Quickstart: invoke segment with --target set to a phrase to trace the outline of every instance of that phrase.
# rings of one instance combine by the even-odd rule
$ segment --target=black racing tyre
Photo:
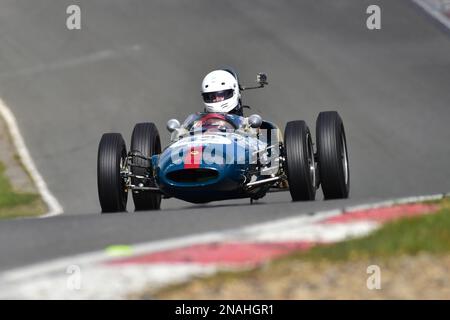
[[[343,123],[341,118],[336,111],[330,111],[326,112],[321,112],[318,116],[316,124],[317,153],[320,181],[325,199],[335,199],[348,198],[350,186],[350,177],[348,156],[345,132]]]
[[[128,195],[125,184],[125,180],[120,176],[121,168],[125,162],[127,154],[125,142],[121,134],[117,133],[107,133],[102,136],[99,146],[97,164],[97,179],[99,200],[102,209],[102,213],[109,213],[126,211],[126,207]]]
[[[160,137],[156,126],[152,123],[138,123],[134,128],[132,135],[130,152],[135,152],[146,157],[150,157],[153,155],[161,153],[161,146]],[[151,210],[155,210],[160,209],[161,199],[161,195],[159,192],[149,191],[139,191],[137,192],[133,192],[133,198],[136,211]],[[136,167],[132,168],[132,174],[144,176],[148,174],[151,164],[149,160],[142,159],[138,157],[133,157],[133,163],[146,168]],[[148,181],[143,181],[132,177],[132,184],[136,185],[143,182],[145,186],[148,185]]]
[[[316,183],[314,155],[313,145],[309,128],[304,121],[292,121],[287,123],[284,135],[284,141],[286,172],[288,180],[290,193],[293,201],[306,201],[315,199],[316,187]]]

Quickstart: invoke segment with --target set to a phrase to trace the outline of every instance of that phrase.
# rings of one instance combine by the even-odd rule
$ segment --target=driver
[[[241,100],[240,86],[237,78],[233,72],[226,69],[218,69],[207,74],[204,78],[201,85],[201,92],[205,108],[203,109],[207,114],[200,119],[196,120],[197,126],[193,126],[194,129],[199,125],[203,126],[208,131],[213,131],[234,130],[247,132],[253,130],[249,126],[247,118],[244,118]],[[227,121],[224,114],[229,114],[236,115],[243,118],[242,126],[235,128]],[[183,126],[172,133],[171,141],[174,141],[187,134],[191,128],[188,129]],[[189,116],[185,123],[190,122],[191,117],[197,117],[197,114]]]
[[[206,112],[211,113],[224,113],[235,114],[243,117],[243,113],[241,103],[241,97],[238,80],[236,78],[232,73],[226,70],[214,70],[206,75],[202,81],[201,90]]]

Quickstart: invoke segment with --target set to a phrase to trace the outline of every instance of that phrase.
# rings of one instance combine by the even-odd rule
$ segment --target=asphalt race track
[[[82,30],[70,31],[66,28],[66,7],[75,1],[62,0],[0,0],[0,96],[14,112],[33,158],[52,191],[65,208],[65,214],[54,218],[7,221],[0,222],[0,271],[61,256],[99,249],[111,244],[142,242],[223,229],[304,213],[402,196],[450,192],[450,35],[409,0],[383,1],[340,0],[314,1],[174,1],[96,0],[76,1],[82,7]],[[201,110],[200,81],[209,70],[225,65],[234,66],[239,72],[243,83],[252,83],[257,72],[268,72],[269,87],[245,93],[244,102],[253,107],[252,111],[283,126],[291,119],[305,119],[314,131],[316,115],[323,110],[337,109],[344,119],[349,147],[351,175],[351,199],[343,201],[322,201],[320,192],[316,202],[292,203],[288,193],[272,194],[252,205],[246,200],[219,202],[198,206],[175,200],[164,201],[162,211],[133,214],[131,197],[128,214],[100,215],[96,185],[96,159],[98,142],[103,132],[123,132],[128,144],[135,122],[154,121],[159,128],[165,144],[169,139],[164,123],[171,118],[183,119],[190,113]],[[382,30],[372,32],[366,28],[366,7],[378,3],[382,9]]]

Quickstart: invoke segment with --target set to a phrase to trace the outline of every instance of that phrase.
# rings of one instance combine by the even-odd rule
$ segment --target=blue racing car
[[[316,124],[316,148],[307,124],[303,121],[291,121],[287,123],[284,133],[273,123],[256,114],[246,117],[242,114],[202,112],[191,115],[182,123],[174,119],[168,121],[167,128],[171,134],[171,143],[162,151],[159,133],[155,125],[150,122],[137,124],[132,133],[130,150],[127,150],[123,136],[118,133],[107,133],[103,135],[99,144],[97,170],[98,176],[98,192],[102,213],[121,212],[126,211],[128,192],[132,193],[136,211],[160,209],[161,200],[172,197],[193,203],[203,203],[221,200],[247,198],[251,201],[264,197],[268,192],[289,191],[293,201],[303,201],[314,200],[317,188],[322,187],[325,199],[348,198],[350,185],[347,147],[344,126],[341,118],[336,111],[327,111],[319,113]],[[241,90],[264,87],[267,82],[265,74],[259,74],[256,87],[240,87]]]

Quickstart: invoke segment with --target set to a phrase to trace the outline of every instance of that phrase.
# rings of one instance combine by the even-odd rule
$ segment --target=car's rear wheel
[[[160,137],[156,125],[152,123],[137,123],[132,134],[130,151],[132,152],[148,158],[156,154],[161,153],[161,146]],[[155,210],[160,209],[161,199],[161,195],[159,192],[151,191],[133,191],[133,198],[136,211],[151,210]],[[138,165],[131,168],[134,175],[144,176],[148,176],[151,169],[151,165],[150,160],[143,159],[139,157],[133,157],[133,164]],[[149,186],[149,180],[143,180],[135,178],[132,178],[132,184],[137,185],[141,184],[144,186]]]
[[[320,112],[317,119],[316,128],[317,150],[320,181],[325,199],[333,199],[348,198],[350,186],[350,177],[346,137],[343,123],[341,118],[336,111]]]
[[[309,128],[304,121],[292,121],[287,123],[285,130],[284,137],[285,158],[286,170],[289,186],[290,193],[293,201],[301,201],[314,200],[316,191],[316,180],[314,154],[313,145]]]
[[[109,213],[126,211],[126,207],[128,195],[124,179],[121,176],[121,170],[125,163],[127,154],[125,142],[120,133],[108,133],[103,135],[100,142],[98,151],[97,170],[98,193],[100,204],[102,209],[102,213]]]

